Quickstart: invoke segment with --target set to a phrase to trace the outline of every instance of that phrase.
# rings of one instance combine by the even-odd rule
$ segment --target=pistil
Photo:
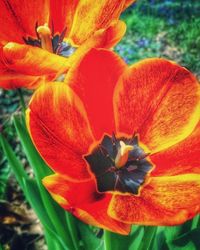
[[[120,147],[117,153],[117,155],[115,159],[115,165],[118,169],[119,168],[123,167],[126,163],[128,159],[129,155],[129,152],[135,148],[131,145],[127,145],[122,141],[119,142],[120,146]]]
[[[49,28],[47,23],[46,23],[42,26],[38,26],[37,28],[37,32],[39,37],[41,41],[41,47],[46,50],[52,53],[53,53],[52,38],[51,32],[50,28]]]

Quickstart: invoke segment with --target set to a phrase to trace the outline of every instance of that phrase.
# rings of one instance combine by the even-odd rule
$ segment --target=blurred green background
[[[200,1],[196,0],[139,0],[133,5],[122,15],[122,19],[127,23],[127,31],[126,35],[121,42],[116,48],[117,52],[122,55],[128,64],[135,62],[143,58],[152,57],[164,57],[177,62],[186,67],[199,76],[200,76]]]

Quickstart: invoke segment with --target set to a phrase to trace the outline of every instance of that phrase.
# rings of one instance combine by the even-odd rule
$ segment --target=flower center
[[[23,37],[24,42],[29,45],[39,47],[44,49],[52,53],[54,53],[65,57],[69,57],[70,56],[75,52],[76,48],[71,46],[70,44],[64,41],[63,40],[65,36],[66,31],[66,27],[61,33],[62,34],[54,34],[54,32],[49,28],[47,23],[43,24],[45,25],[39,26],[36,22],[35,28],[37,39],[31,37],[25,38]],[[54,30],[54,28],[51,29]]]
[[[143,150],[138,141],[138,137],[134,135],[130,140],[124,137],[117,139],[113,133],[112,137],[105,135],[102,140],[100,144],[93,150],[91,154],[84,156],[85,160],[89,163],[90,170],[94,175],[96,179],[97,187],[98,191],[101,192],[117,191],[121,193],[125,193],[138,194],[140,188],[145,182],[146,177],[148,173],[152,170],[153,166],[148,158],[148,154]]]

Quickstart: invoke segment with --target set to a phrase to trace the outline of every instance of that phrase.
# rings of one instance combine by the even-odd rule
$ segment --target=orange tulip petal
[[[126,26],[124,22],[122,21],[117,21],[119,22],[113,24],[106,29],[104,30],[98,30],[79,47],[77,49],[68,59],[68,65],[72,65],[82,60],[82,59],[91,49],[92,48],[108,48],[112,47],[120,41],[126,30]]]
[[[108,28],[112,22],[113,21],[118,19],[125,5],[125,0],[118,1],[116,0],[109,0],[107,1],[101,0],[97,2],[90,1],[80,0],[77,5],[76,10],[74,14],[73,23],[71,27],[70,32],[68,36],[76,45],[80,45],[81,44],[96,31],[100,29]]]
[[[31,36],[35,36],[35,25],[37,21],[41,25],[48,21],[48,1],[44,0],[44,1],[39,0],[29,1],[10,0],[8,1],[1,0],[0,3],[1,14],[0,17],[0,39],[2,44],[6,44],[8,41],[17,42],[23,42],[22,37],[27,35]]]
[[[43,179],[43,183],[52,196],[62,207],[70,212],[75,216],[86,223],[115,232],[122,234],[128,234],[130,230],[130,226],[126,224],[117,221],[108,216],[107,211],[108,206],[111,198],[111,194],[101,194],[97,193],[95,188],[95,184],[93,180],[82,182],[72,182],[68,179],[60,175],[56,174],[54,175],[48,176]]]
[[[151,175],[155,176],[166,175],[173,175],[189,173],[199,173],[200,175],[200,162],[199,158],[200,154],[200,121],[195,129],[189,137],[170,148],[162,151],[150,156],[151,160],[155,165],[156,166],[152,172]]]
[[[84,103],[87,113],[94,135],[96,139],[100,139],[104,133],[112,133],[115,127],[113,117],[113,111],[112,102],[113,90],[118,79],[120,75],[126,67],[125,63],[116,55],[111,51],[91,49],[85,56],[82,61],[75,65],[68,73],[67,77],[66,82],[74,90]]]
[[[114,101],[115,117],[118,131],[131,135],[135,132],[139,133],[141,141],[153,152],[157,152],[175,144],[187,137],[193,130],[199,120],[200,114],[200,88],[198,83],[194,76],[186,69],[164,59],[147,59],[135,64],[127,70],[127,72],[123,75],[116,88],[114,96]]]
[[[141,191],[140,196],[125,196],[117,195],[113,196],[113,197],[108,210],[108,214],[113,218],[124,222],[124,223],[148,225],[175,225],[180,224],[193,217],[200,212],[200,175],[194,174],[189,175],[181,175],[169,177],[157,177],[151,178],[150,183],[145,186]]]
[[[3,71],[5,72],[0,72],[0,88],[3,88],[8,90],[13,89],[22,88],[33,89],[37,88],[40,84],[44,83],[44,78],[42,77],[31,76],[15,73],[17,72],[7,71]]]
[[[63,70],[63,71],[69,67],[67,59],[63,57],[56,55],[42,49],[35,47],[34,47],[27,45],[22,45],[15,43],[8,43],[2,48],[1,49],[1,54],[0,63],[6,65],[4,66],[10,69],[10,70],[15,71],[19,73],[38,76],[45,75],[54,75],[58,73],[58,71]]]
[[[47,83],[41,86],[33,95],[27,114],[27,123],[33,141],[38,151],[50,167],[56,172],[64,174],[72,178],[80,179],[90,178],[85,161],[82,156],[88,152],[88,148],[93,141],[93,137],[88,123],[87,116],[82,103],[79,98],[66,84],[59,82],[54,82],[50,83]]]
[[[122,38],[124,35],[126,31],[126,24],[122,21],[118,20],[120,21],[113,23],[106,29],[96,31],[92,37],[90,38],[94,40],[96,44],[94,44],[93,48],[111,48],[115,46]]]

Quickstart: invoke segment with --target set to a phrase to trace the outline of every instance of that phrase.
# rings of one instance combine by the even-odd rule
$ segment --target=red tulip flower
[[[0,0],[0,7],[1,11],[0,20],[0,87],[7,89],[18,88],[23,87],[33,89],[43,82],[47,79],[54,79],[61,73],[66,71],[76,60],[90,48],[97,47],[109,48],[115,45],[121,39],[125,32],[126,26],[123,22],[118,20],[122,11],[131,4],[135,0],[122,0],[118,1],[114,0],[103,0],[96,2],[89,0],[76,0],[72,1],[68,0],[55,1],[51,0],[32,0],[24,2],[17,0],[7,0],[9,1]],[[80,46],[82,48],[76,49]]]
[[[42,86],[34,93],[27,114],[27,124],[35,146],[48,165],[54,170],[55,174],[44,178],[43,183],[54,199],[65,209],[87,223],[122,234],[128,234],[131,224],[148,225],[176,225],[184,222],[199,213],[200,207],[200,87],[194,76],[186,69],[170,61],[163,59],[147,59],[128,67],[117,55],[112,52],[100,49],[93,49],[69,72],[65,83],[49,83]]]

